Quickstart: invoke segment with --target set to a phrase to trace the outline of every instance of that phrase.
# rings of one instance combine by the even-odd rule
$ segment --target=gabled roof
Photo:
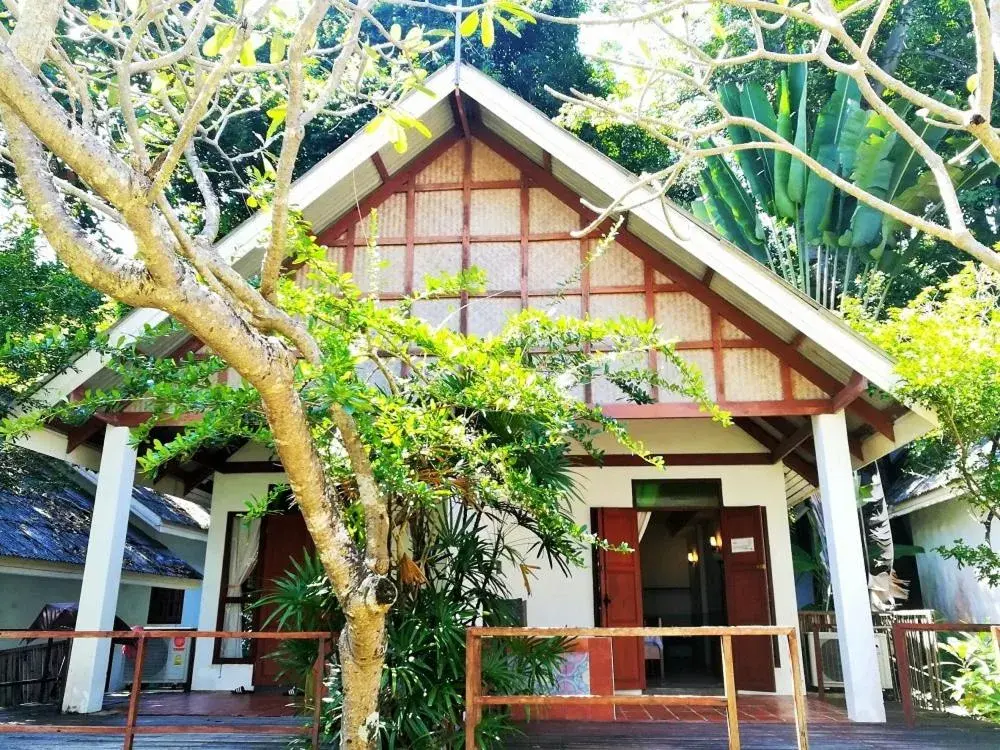
[[[413,133],[408,150],[397,154],[384,130],[361,130],[295,182],[290,198],[319,232],[358,208],[364,200],[386,186],[440,140],[459,130],[468,133],[474,110],[474,125],[532,162],[566,190],[596,205],[604,205],[633,188],[639,179],[551,121],[541,112],[473,67],[449,65],[428,78],[425,93],[413,93],[399,107],[423,122],[433,135],[427,140]],[[688,275],[701,280],[731,308],[765,330],[792,355],[803,359],[842,387],[862,378],[882,393],[862,393],[860,399],[882,410],[892,402],[884,395],[894,391],[898,382],[890,358],[854,331],[839,318],[799,292],[675,204],[660,202],[647,187],[631,193],[632,200],[644,197],[651,199],[628,213],[625,230]],[[888,427],[865,437],[857,451],[862,462],[870,461],[926,432],[934,417],[919,408],[895,405]],[[255,273],[263,251],[258,242],[270,216],[259,212],[219,242],[218,251],[246,275]],[[102,361],[94,351],[77,361],[76,369],[51,380],[41,394],[55,401],[82,385],[101,385]],[[112,337],[132,338],[146,326],[164,321],[167,314],[151,310],[135,310],[112,329]],[[761,443],[782,440],[761,424]],[[177,340],[164,340],[162,350],[168,352]]]
[[[4,471],[0,472],[0,557],[77,566],[84,566],[94,504],[93,487],[88,490],[87,481],[76,468],[57,459],[21,449],[4,449],[3,464]],[[163,545],[130,522],[126,538],[123,571],[138,574],[200,580],[200,574]],[[140,496],[148,501],[152,496],[167,500],[153,490],[143,490]],[[199,519],[191,518],[184,523],[200,527]]]

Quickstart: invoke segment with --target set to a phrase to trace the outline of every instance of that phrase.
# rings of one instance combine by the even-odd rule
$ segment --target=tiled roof
[[[85,561],[94,501],[93,494],[82,484],[74,480],[74,468],[57,459],[20,449],[2,449],[3,460],[0,464],[0,556],[82,566]],[[123,571],[132,573],[198,579],[200,574],[160,543],[130,523],[126,537]],[[146,494],[158,495],[150,490]]]

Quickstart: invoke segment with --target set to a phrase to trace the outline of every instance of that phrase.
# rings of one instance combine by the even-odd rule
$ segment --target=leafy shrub
[[[383,675],[380,712],[384,748],[426,750],[462,747],[464,733],[465,628],[482,621],[494,625],[518,625],[503,574],[504,569],[531,573],[522,566],[522,553],[508,539],[504,528],[497,529],[483,511],[464,504],[449,504],[411,527],[410,551],[419,565],[421,581],[400,581],[401,599],[390,613],[386,665]],[[552,685],[566,649],[565,639],[490,639],[483,643],[482,682],[485,691],[497,694],[530,694],[545,691]],[[337,628],[342,619],[320,563],[309,557],[274,583],[273,593],[261,599],[258,606],[271,608],[270,621],[282,629],[320,630]],[[312,642],[285,641],[274,655],[287,675],[307,686],[316,652]],[[342,696],[338,670],[334,663],[328,683],[322,722],[323,735],[329,740],[338,741]],[[509,711],[486,711],[478,728],[478,746],[486,748],[499,747],[513,728]]]
[[[949,637],[939,648],[951,659],[945,662],[953,674],[945,680],[957,713],[1000,724],[1000,666],[992,637],[987,635],[970,634],[962,637]]]

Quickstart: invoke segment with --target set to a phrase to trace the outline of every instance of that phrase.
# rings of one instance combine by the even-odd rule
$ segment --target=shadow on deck
[[[169,725],[173,734],[137,736],[135,750],[188,750],[210,746],[214,750],[287,748],[297,729],[307,722],[294,698],[278,695],[231,695],[227,693],[151,693],[143,695],[139,725]],[[617,722],[586,722],[536,721],[521,725],[524,735],[512,738],[506,746],[512,750],[600,750],[721,750],[727,747],[725,722],[708,709],[674,710],[672,716],[623,714]],[[890,705],[888,725],[851,725],[836,702],[808,701],[810,747],[814,750],[881,750],[886,747],[907,750],[995,750],[1000,747],[1000,728],[956,717],[925,716],[914,730],[904,726],[898,706]],[[784,699],[750,696],[740,699],[740,725],[743,750],[794,750],[794,727]],[[125,700],[111,697],[104,711],[91,715],[60,715],[52,706],[0,711],[0,723],[17,723],[23,726],[62,723],[89,726],[120,726],[124,724]],[[0,734],[0,749],[9,750],[116,750],[121,747],[121,736],[26,734]],[[239,731],[208,735],[184,733],[185,725],[236,726]],[[288,726],[288,734],[262,734],[257,727],[276,724]]]

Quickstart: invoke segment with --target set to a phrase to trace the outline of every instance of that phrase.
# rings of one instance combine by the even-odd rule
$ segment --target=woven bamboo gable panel
[[[379,295],[388,304],[411,292],[424,290],[426,277],[477,266],[486,276],[485,295],[416,302],[413,312],[430,323],[484,337],[498,332],[510,316],[524,309],[538,309],[552,315],[653,318],[677,344],[678,354],[701,371],[709,394],[721,403],[810,401],[830,396],[781,360],[766,344],[758,344],[748,333],[716,311],[705,296],[692,294],[690,285],[672,278],[622,238],[599,251],[598,237],[572,237],[581,224],[581,205],[536,183],[529,172],[477,139],[458,140],[416,171],[392,178],[395,191],[327,229],[328,258],[353,272],[362,289],[369,290],[376,270]],[[595,403],[619,402],[624,396],[611,382],[594,382],[584,394]],[[372,206],[378,214],[379,250],[377,269],[365,246],[369,223],[364,217]],[[668,379],[677,375],[664,357],[656,356],[615,363],[616,367],[654,367]],[[686,398],[661,387],[650,396],[662,403],[683,402]]]

